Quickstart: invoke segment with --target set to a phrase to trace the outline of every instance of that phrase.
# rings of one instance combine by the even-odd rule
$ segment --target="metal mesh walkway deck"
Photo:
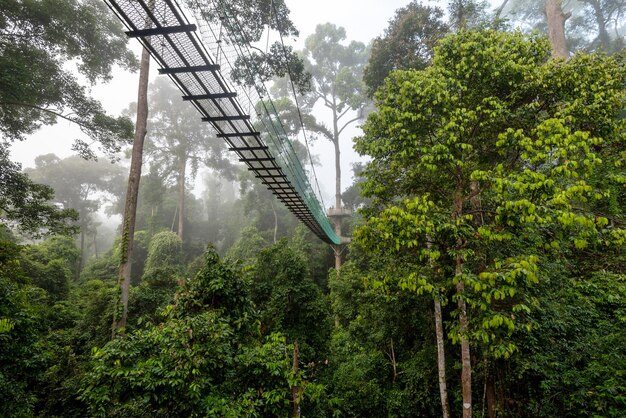
[[[202,17],[196,14],[196,23],[190,23],[180,6],[173,0],[106,0],[111,8],[128,29],[128,36],[136,38],[146,47],[160,66],[159,73],[169,75],[183,93],[183,100],[191,101],[206,122],[210,122],[217,131],[217,136],[224,139],[239,158],[288,208],[298,218],[322,240],[331,244],[340,244],[340,239],[333,230],[318,200],[270,101],[262,100],[270,96],[262,82],[251,89],[237,85],[231,86],[226,78],[232,69],[232,63],[243,51],[241,47],[222,35],[220,26],[219,36]],[[247,111],[241,107],[247,103]]]

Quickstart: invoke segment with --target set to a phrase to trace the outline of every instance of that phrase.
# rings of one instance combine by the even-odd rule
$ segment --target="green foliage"
[[[572,52],[579,51],[595,51],[607,53],[620,53],[624,47],[624,35],[618,28],[623,25],[623,16],[625,5],[621,0],[581,0],[574,2],[562,4],[562,8],[567,17],[564,27],[568,50]],[[520,1],[511,2],[502,9],[501,17],[511,21],[511,23],[528,31],[538,31],[547,34],[547,25],[544,2],[537,0],[532,2]]]
[[[256,227],[251,226],[241,230],[241,236],[233,245],[229,250],[226,256],[227,259],[234,261],[239,260],[245,264],[243,265],[251,263],[258,253],[261,250],[268,245],[266,240],[260,235]]]
[[[363,75],[363,80],[367,86],[370,97],[382,84],[391,71],[411,69],[421,70],[430,64],[436,43],[443,37],[448,34],[450,30],[443,20],[443,11],[436,7],[424,6],[415,1],[413,1],[404,7],[396,10],[394,18],[390,20],[383,36],[374,39],[368,63]]]
[[[0,319],[0,334],[8,333],[9,332],[13,329],[15,324],[9,319],[7,318],[2,318],[4,319]]]
[[[74,240],[67,236],[53,236],[48,238],[44,241],[34,246],[28,248],[33,251],[32,255],[39,260],[62,260],[67,268],[70,269],[73,275],[76,273],[76,268],[80,255],[75,243]]]
[[[128,118],[114,118],[107,115],[98,102],[89,97],[85,89],[66,65],[75,61],[77,70],[92,83],[98,80],[109,80],[114,65],[119,64],[126,68],[134,68],[136,61],[131,52],[126,49],[126,40],[119,25],[102,2],[90,0],[38,0],[32,1],[11,0],[4,2],[0,14],[0,32],[2,36],[0,59],[0,131],[6,142],[20,139],[39,128],[43,124],[54,124],[58,117],[77,123],[82,130],[101,145],[103,150],[114,153],[119,150],[119,139],[129,139],[132,135],[132,124]],[[85,141],[77,141],[75,147],[84,155],[94,156]]]
[[[22,255],[21,266],[25,273],[30,279],[32,284],[46,290],[52,302],[64,299],[68,296],[71,282],[75,275],[79,253],[72,239],[68,237],[57,236],[53,237],[39,245],[34,245],[26,247],[22,250]]]
[[[156,234],[151,238],[140,284],[132,288],[129,300],[129,307],[130,327],[145,321],[159,322],[158,312],[173,300],[174,293],[179,282],[182,282],[184,271],[182,243],[177,234],[169,231],[163,231]]]
[[[43,330],[44,322],[45,291],[27,284],[27,279],[20,265],[20,255],[21,247],[8,242],[0,242],[0,319],[4,323],[3,331],[0,335],[0,401],[3,407],[3,414],[7,416],[32,416],[36,399],[29,388],[39,372],[39,362],[37,357],[41,351],[36,344]]]
[[[445,39],[437,49],[433,66],[421,72],[396,72],[379,95],[380,110],[370,117],[365,127],[366,136],[357,141],[357,149],[376,158],[365,170],[364,191],[386,208],[357,233],[357,243],[378,253],[400,257],[408,251],[417,255],[414,271],[399,281],[407,289],[435,294],[460,282],[476,296],[463,296],[476,310],[475,315],[480,318],[472,338],[493,343],[493,355],[507,357],[517,348],[507,340],[528,308],[522,294],[540,278],[541,261],[559,246],[582,248],[592,245],[618,245],[622,231],[606,228],[607,221],[593,213],[584,211],[590,201],[602,200],[605,191],[592,185],[594,169],[601,166],[600,144],[615,144],[620,124],[615,118],[623,104],[622,79],[618,63],[610,58],[578,56],[566,64],[547,61],[548,48],[546,40],[490,31],[464,33]],[[453,274],[455,260],[460,253],[464,262],[462,273]],[[497,306],[505,299],[511,311],[506,314]],[[389,201],[397,196],[407,196],[405,201]]]
[[[163,231],[156,234],[151,238],[146,261],[145,262],[144,273],[141,279],[153,287],[171,287],[176,285],[177,278],[181,276],[183,272],[183,261],[182,242],[175,232]]]
[[[466,333],[457,322],[448,331],[453,343],[465,336],[484,351],[485,359],[506,359],[523,348],[517,335],[534,335],[534,313],[546,302],[535,291],[551,281],[554,259],[566,264],[586,253],[607,260],[606,251],[622,251],[624,231],[620,214],[607,218],[603,210],[611,199],[622,199],[619,188],[620,156],[614,150],[623,148],[624,119],[618,117],[624,106],[624,75],[621,62],[611,57],[578,55],[568,62],[550,61],[546,39],[514,33],[475,31],[444,38],[436,49],[432,66],[422,71],[400,71],[392,74],[377,96],[379,110],[370,116],[364,128],[365,136],[356,140],[356,150],[373,158],[364,171],[363,192],[374,200],[371,207],[363,210],[368,222],[355,233],[356,246],[374,259],[385,259],[388,263],[373,283],[379,286],[396,285],[403,289],[441,299],[445,303],[461,299],[468,305],[469,327]],[[608,402],[619,402],[619,394]],[[577,410],[571,403],[567,410]]]
[[[436,386],[436,369],[433,363],[434,353],[434,326],[428,298],[404,291],[390,282],[384,289],[372,285],[372,278],[384,273],[392,268],[379,269],[374,263],[369,264],[366,257],[354,251],[352,260],[344,264],[339,275],[333,272],[329,279],[330,295],[337,326],[332,337],[329,370],[325,372],[323,380],[329,385],[329,392],[337,398],[337,409],[347,416],[436,416],[440,411]]]
[[[297,252],[290,248],[286,240],[281,240],[276,244],[261,251],[249,272],[252,284],[251,289],[251,296],[260,312],[261,333],[283,332],[290,342],[298,341],[303,362],[319,361],[326,350],[326,343],[330,334],[329,308],[319,288],[313,281],[307,268],[307,263],[302,253]],[[316,324],[313,329],[310,324]]]
[[[38,155],[35,159],[35,167],[24,170],[32,180],[52,187],[55,191],[54,201],[66,208],[73,208],[81,214],[81,225],[86,226],[92,213],[96,211],[106,202],[115,203],[115,199],[122,194],[124,183],[124,170],[119,166],[103,161],[92,161],[86,160],[77,155],[72,156],[61,159],[54,154]]]
[[[367,102],[365,95],[365,85],[361,79],[367,59],[368,51],[363,43],[355,41],[343,44],[347,37],[345,29],[330,23],[316,25],[316,31],[305,40],[305,67],[311,74],[311,92],[305,98],[305,103],[310,109],[320,100],[333,114],[333,128],[329,129],[322,124],[316,123],[308,128],[334,143],[338,143],[340,134],[346,126],[355,120],[341,120],[349,109],[360,112]]]
[[[325,297],[327,250],[294,224],[268,198],[242,180],[245,198],[226,209],[207,208],[211,223],[234,211],[245,211],[250,225],[227,255],[245,268],[221,260],[212,247],[190,268],[199,236],[210,229],[197,219],[206,218],[198,201],[188,199],[192,238],[183,245],[173,232],[155,232],[172,224],[176,195],[155,168],[142,192],[141,230],[137,231],[130,310],[132,319],[125,336],[109,341],[120,248],[90,262],[76,282],[79,255],[71,238],[56,236],[37,244],[20,247],[6,227],[20,226],[35,235],[65,231],[74,214],[51,206],[52,189],[31,182],[2,150],[0,179],[0,331],[0,402],[3,416],[171,416],[282,417],[291,415],[293,392],[300,396],[303,416],[435,416],[441,412],[437,395],[432,300],[441,300],[445,319],[459,317],[453,301],[466,301],[470,322],[465,335],[453,318],[444,325],[452,342],[466,336],[471,338],[475,401],[494,382],[498,417],[622,416],[626,405],[626,336],[625,183],[623,62],[615,57],[577,55],[567,62],[550,62],[548,44],[543,38],[491,31],[467,32],[440,41],[431,63],[431,47],[444,27],[438,11],[411,4],[397,13],[392,25],[374,47],[383,72],[406,65],[423,71],[394,72],[378,94],[378,111],[371,116],[356,149],[373,158],[364,169],[361,199],[354,188],[345,195],[350,206],[364,206],[350,261],[329,276]],[[54,120],[51,112],[80,108],[75,117],[91,134],[119,132],[126,122],[102,116],[74,78],[64,71],[70,61],[77,62],[90,82],[107,75],[113,62],[131,64],[119,35],[101,38],[110,23],[103,5],[86,0],[10,1],[0,13],[0,71],[0,102],[21,87],[25,103],[0,103],[0,129],[10,141]],[[363,87],[358,79],[367,49],[360,43],[344,44],[345,32],[324,24],[306,43],[316,94],[340,100],[334,110],[344,115],[363,106]],[[33,173],[43,182],[58,176],[56,201],[70,207],[70,201],[82,202],[87,211],[100,204],[89,189],[114,190],[114,177],[80,160],[41,156]],[[273,19],[271,4],[234,1],[220,6],[249,20],[246,36],[258,36]],[[481,4],[452,2],[454,26],[471,25]],[[224,251],[237,236],[231,225],[210,231]],[[169,137],[183,120],[160,112],[163,124],[153,133]],[[332,131],[317,124],[317,133],[334,141],[350,120]],[[447,373],[458,369],[458,352],[447,347]],[[296,121],[293,105],[283,100],[280,115]],[[301,348],[300,369],[292,367],[296,340]],[[275,63],[257,55],[259,65],[270,73]],[[457,398],[459,380],[448,378],[449,392]],[[291,237],[270,246],[273,235]],[[286,17],[285,5],[277,2],[279,14]],[[295,33],[289,21],[285,33]],[[223,201],[219,191],[210,198]]]
[[[97,416],[168,416],[172,414],[186,416],[285,416],[290,409],[290,385],[305,386],[302,373],[292,373],[290,354],[294,347],[286,345],[285,338],[277,334],[269,335],[264,341],[259,339],[252,310],[252,303],[247,295],[247,284],[233,268],[221,262],[213,249],[209,248],[205,256],[206,264],[194,278],[188,281],[178,297],[176,305],[170,305],[163,310],[160,324],[149,323],[123,338],[115,339],[104,346],[93,350],[92,368],[86,376],[80,398],[89,405],[90,414]]]
[[[47,186],[35,183],[21,172],[21,166],[10,161],[8,157],[8,150],[0,145],[0,226],[3,228],[15,226],[19,231],[37,237],[45,235],[61,233],[70,234],[74,233],[77,228],[71,224],[78,218],[78,213],[71,209],[60,209],[50,203],[54,195],[53,189]]]
[[[589,277],[577,279],[565,284],[561,280],[569,280],[556,273],[550,286],[541,286],[541,307],[531,315],[538,328],[531,334],[522,333],[519,337],[521,354],[515,358],[511,366],[516,373],[509,376],[511,388],[521,384],[518,393],[511,393],[511,399],[526,393],[529,402],[516,402],[511,414],[545,417],[560,414],[564,416],[598,416],[615,417],[623,415],[626,399],[624,352],[625,341],[624,314],[626,307],[625,276],[599,272]]]
[[[373,416],[377,413],[385,412],[385,394],[382,377],[388,374],[386,369],[387,363],[383,353],[379,351],[369,349],[352,340],[346,333],[336,333],[333,338],[333,351],[337,362],[336,369],[332,375],[333,390],[340,398],[340,407],[346,415],[355,417],[364,416]]]
[[[171,319],[163,326],[150,326],[146,329],[137,331],[126,338],[113,340],[104,347],[93,351],[94,364],[81,397],[90,404],[91,414],[105,416],[140,416],[146,413],[152,416],[166,416],[168,411],[191,417],[194,411],[200,410],[201,393],[224,378],[220,371],[228,362],[232,332],[226,322],[220,319],[215,311],[201,313],[191,318]]]
[[[223,27],[225,32],[233,43],[244,45],[249,45],[261,41],[265,31],[276,31],[282,37],[297,37],[299,33],[289,16],[290,12],[284,0],[278,0],[270,2],[263,1],[231,0],[219,0],[210,5],[203,5],[197,2],[187,1],[190,7],[199,11],[206,21]],[[292,79],[301,92],[308,89],[309,76],[304,69],[302,60],[294,51],[292,47],[282,45],[280,41],[276,41],[263,51],[256,48],[246,56],[239,56],[234,62],[232,76],[237,83],[253,87],[257,82],[266,82],[276,77],[283,77],[289,72]]]
[[[105,254],[97,259],[92,259],[87,263],[85,267],[81,272],[81,281],[86,281],[94,279],[105,281],[114,281],[116,280],[119,268],[119,260],[109,252]]]
[[[307,261],[308,272],[313,280],[325,294],[328,288],[327,286],[329,263],[329,258],[332,254],[327,245],[320,240],[305,226],[300,223],[295,229],[290,240],[290,247],[305,257]]]

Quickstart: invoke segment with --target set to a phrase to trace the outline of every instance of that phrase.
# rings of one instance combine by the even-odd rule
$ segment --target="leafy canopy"
[[[0,225],[14,227],[20,232],[36,237],[48,234],[62,233],[67,234],[75,234],[77,227],[72,223],[78,219],[78,213],[73,209],[68,208],[60,209],[55,205],[49,202],[53,201],[54,191],[51,187],[35,183],[26,175],[21,172],[21,166],[10,161],[7,148],[0,146],[0,194]]]
[[[467,292],[463,296],[471,308],[472,338],[490,345],[494,355],[507,357],[517,348],[508,341],[518,322],[522,323],[532,301],[525,294],[543,277],[542,266],[552,257],[563,254],[562,250],[594,249],[598,251],[624,246],[624,232],[595,209],[611,195],[606,182],[599,181],[595,173],[610,163],[616,173],[622,161],[610,151],[623,146],[624,120],[617,117],[624,105],[624,76],[619,60],[610,57],[577,55],[568,63],[549,61],[549,44],[541,37],[491,31],[474,31],[446,37],[436,49],[433,66],[421,71],[395,71],[377,95],[379,111],[370,116],[364,128],[365,135],[356,140],[356,150],[373,158],[364,171],[363,191],[374,200],[367,224],[356,233],[356,243],[371,254],[394,258],[413,267],[411,272],[396,278],[407,289],[445,298],[450,287],[462,282]],[[460,256],[462,271],[456,270]]]
[[[385,30],[384,35],[374,39],[369,60],[364,72],[363,79],[368,89],[368,95],[373,96],[373,94],[382,84],[391,71],[403,69],[423,69],[431,63],[434,48],[438,40],[450,32],[448,25],[443,21],[443,11],[436,7],[424,6],[415,1],[397,10],[394,17],[390,20],[389,25]]]
[[[75,122],[92,139],[98,141],[104,151],[113,153],[119,149],[119,140],[132,137],[132,124],[128,118],[114,118],[106,114],[100,103],[90,97],[86,89],[71,70],[70,63],[76,63],[76,70],[91,83],[110,79],[113,66],[118,65],[130,70],[136,66],[135,56],[126,48],[126,39],[119,24],[103,2],[95,0],[9,0],[4,2],[0,12],[0,132],[4,142],[20,140],[43,125],[55,124],[58,117]],[[94,156],[85,141],[77,140],[74,147],[85,155]]]

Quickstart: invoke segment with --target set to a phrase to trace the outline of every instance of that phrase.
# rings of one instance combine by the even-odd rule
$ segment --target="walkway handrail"
[[[159,73],[168,75],[183,93],[183,100],[191,101],[202,116],[202,120],[211,123],[217,132],[217,136],[225,140],[229,146],[247,166],[289,210],[321,239],[330,244],[340,244],[341,241],[332,228],[285,131],[265,85],[258,81],[252,89],[228,81],[235,60],[250,52],[232,39],[236,28],[229,16],[220,16],[224,27],[217,32],[202,15],[206,10],[196,9],[194,14],[195,22],[191,24],[180,5],[172,0],[106,0],[109,6],[128,29],[127,35],[138,39],[161,67]],[[247,104],[247,111],[241,106]]]

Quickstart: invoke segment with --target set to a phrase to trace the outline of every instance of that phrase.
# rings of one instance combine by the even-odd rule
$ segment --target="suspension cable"
[[[289,80],[297,111],[302,131],[314,178],[320,199],[323,207],[326,208],[325,202],[324,202],[312,157],[304,123],[297,96],[290,65],[289,64],[289,60],[282,33],[278,28],[278,32],[284,56],[289,77]],[[277,28],[279,27],[278,14],[277,8],[273,0],[271,0],[271,6],[273,9],[276,20]]]

